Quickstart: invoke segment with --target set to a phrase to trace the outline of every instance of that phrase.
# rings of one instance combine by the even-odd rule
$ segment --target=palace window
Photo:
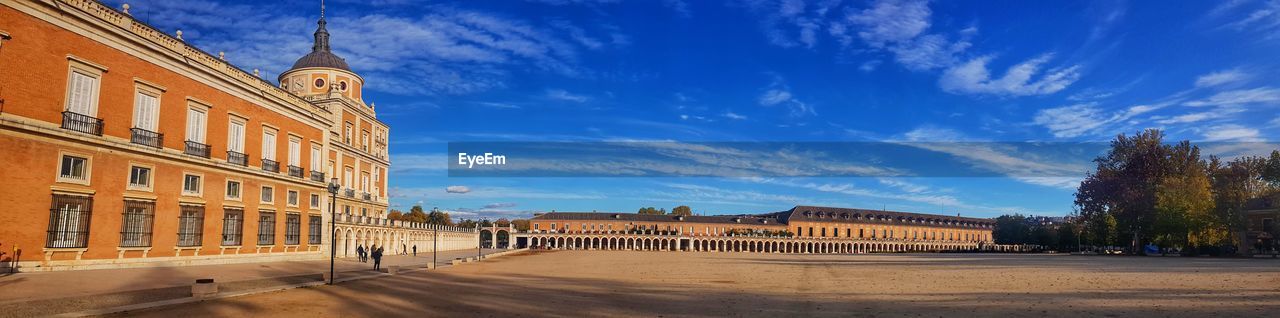
[[[82,248],[87,247],[90,220],[92,209],[92,197],[75,196],[69,195],[53,194],[46,243],[46,248]]]
[[[274,211],[264,210],[259,213],[258,239],[256,244],[260,245],[274,245],[276,215]]]
[[[64,154],[61,159],[59,174],[59,181],[67,181],[77,183],[86,183],[89,179],[89,159],[86,157]]]
[[[177,246],[186,247],[201,246],[202,244],[204,213],[204,206],[186,205],[181,205],[179,218]]]
[[[272,203],[274,200],[274,192],[273,187],[269,186],[264,186],[261,188],[261,192],[260,201],[263,203]]]
[[[244,214],[242,209],[234,208],[225,208],[224,213],[222,240],[221,244],[224,246],[238,246],[242,245],[242,241],[244,220]]]
[[[228,180],[226,186],[226,198],[233,200],[240,200],[242,196],[241,192],[242,188],[241,182],[232,180]]]
[[[314,194],[314,193],[310,195],[310,208],[313,209],[320,209],[320,195],[318,194]]]
[[[188,174],[184,174],[183,195],[193,195],[197,196],[201,194],[202,186],[202,177],[199,175]]]
[[[308,240],[309,244],[321,244],[322,226],[322,220],[321,216],[317,215],[308,215],[308,230],[309,238]]]
[[[298,206],[299,202],[299,195],[298,191],[294,190],[288,190],[287,193],[287,205],[295,207]]]
[[[277,133],[274,129],[266,128],[264,127],[263,135],[262,148],[262,159],[267,160],[275,161],[276,157],[276,141]]]
[[[300,225],[301,218],[300,214],[290,213],[286,215],[286,238],[285,245],[296,245],[300,244]]]
[[[317,78],[316,80],[315,78],[314,84],[316,88],[324,88],[325,82],[326,81],[322,78]]]
[[[310,170],[313,171],[318,172],[322,171],[322,151],[320,145],[313,144],[311,149],[310,156]]]
[[[121,236],[120,247],[146,247],[151,246],[152,231],[154,216],[155,203],[152,201],[141,201],[125,200],[124,205],[125,209],[122,217]]]
[[[288,147],[288,165],[295,167],[301,167],[301,139],[294,137],[290,137]]]
[[[100,74],[95,74],[78,69],[74,69],[70,72],[68,90],[68,101],[66,107],[66,111],[91,117],[95,117],[97,108]]]
[[[151,189],[152,179],[152,171],[150,167],[134,166],[130,166],[130,174],[128,188],[138,190],[147,190]]]
[[[135,102],[133,124],[133,128],[137,128],[153,132],[158,132],[157,128],[159,100],[158,94],[154,92],[146,91],[139,89],[135,95]]]
[[[207,110],[195,107],[188,107],[187,121],[186,140],[188,141],[202,144],[205,143],[205,139],[207,115]]]
[[[244,147],[245,135],[245,122],[239,119],[233,117],[229,123],[228,138],[228,151],[235,152],[243,154],[245,151]]]

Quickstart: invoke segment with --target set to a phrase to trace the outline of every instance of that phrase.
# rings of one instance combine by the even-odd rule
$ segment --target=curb
[[[178,298],[151,302],[134,304],[100,309],[96,309],[50,315],[50,317],[78,317],[99,316],[124,312],[141,310],[211,300],[230,298],[305,287],[326,285],[325,281],[303,283],[275,286],[249,290],[219,293],[214,296],[201,298],[193,297]],[[382,277],[392,277],[397,275],[383,273],[364,275],[339,278],[335,279],[335,284],[345,282]],[[519,249],[506,251],[485,255],[485,258],[496,257],[527,251],[529,249]],[[408,269],[401,269],[399,273],[410,273],[431,270],[425,267],[416,267]],[[436,269],[442,268],[438,263]]]

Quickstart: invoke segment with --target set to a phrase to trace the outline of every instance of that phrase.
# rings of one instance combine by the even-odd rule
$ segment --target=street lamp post
[[[338,179],[336,177],[331,179],[328,185],[328,191],[331,195],[330,209],[331,211],[331,259],[329,280],[328,284],[333,286],[334,282],[335,263],[336,255],[336,218],[337,220],[336,211],[336,197],[340,186],[338,183]]]

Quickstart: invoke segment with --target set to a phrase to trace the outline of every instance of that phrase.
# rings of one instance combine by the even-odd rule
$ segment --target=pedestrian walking
[[[372,252],[372,256],[374,261],[374,269],[376,270],[380,270],[380,265],[383,254],[383,249],[381,248],[377,248]]]
[[[365,262],[365,255],[366,251],[362,245],[358,246],[356,252],[358,257],[358,261],[361,262]]]
[[[415,256],[416,258],[417,248],[416,243],[412,248],[414,258]]]

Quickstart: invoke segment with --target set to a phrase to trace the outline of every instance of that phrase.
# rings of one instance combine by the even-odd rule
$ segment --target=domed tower
[[[361,90],[363,86],[363,78],[352,71],[345,60],[332,52],[323,9],[314,36],[314,44],[311,52],[298,59],[290,69],[280,74],[279,79],[280,87],[299,96],[327,95],[331,93],[336,93],[351,99],[363,105]]]

